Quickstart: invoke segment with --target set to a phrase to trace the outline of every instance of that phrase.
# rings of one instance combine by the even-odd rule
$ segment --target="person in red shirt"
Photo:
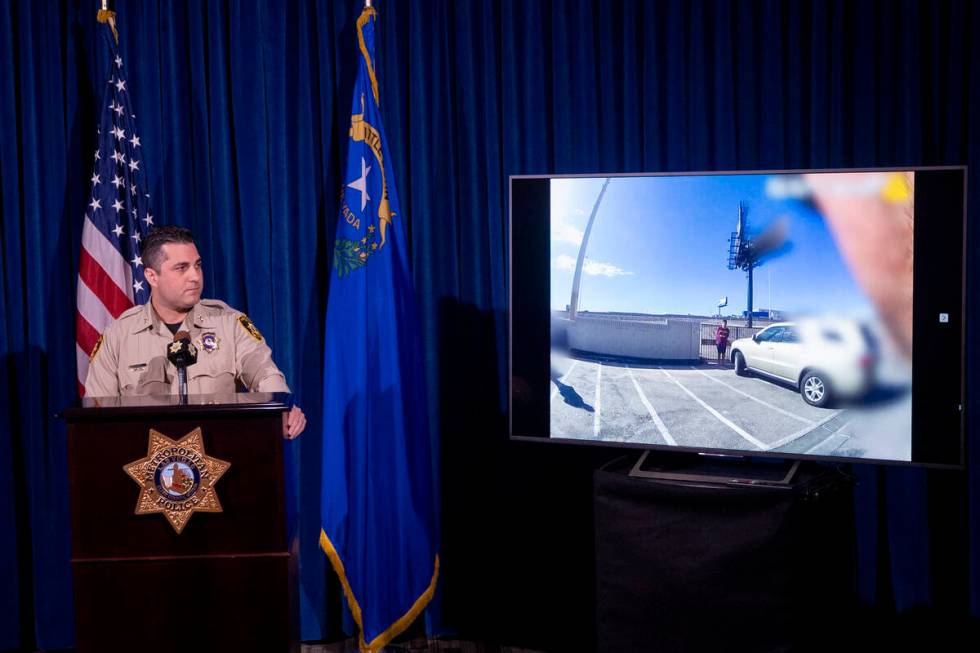
[[[727,324],[727,320],[723,320],[722,324],[716,329],[715,339],[718,357],[719,362],[725,360],[727,351],[730,332]]]

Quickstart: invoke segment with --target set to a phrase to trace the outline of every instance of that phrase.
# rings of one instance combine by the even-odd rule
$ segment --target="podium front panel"
[[[150,653],[179,650],[202,651],[275,652],[296,650],[298,623],[296,608],[296,558],[286,539],[283,414],[290,407],[286,395],[195,396],[187,406],[174,397],[85,399],[83,406],[62,412],[68,424],[68,457],[77,648],[79,653],[139,650]],[[179,534],[163,513],[135,514],[142,488],[123,468],[147,457],[151,429],[176,442],[200,428],[204,455],[231,464],[211,487],[220,502],[222,512],[193,512]],[[181,455],[167,457],[147,480],[159,497],[162,490],[156,486],[166,475],[164,467]],[[193,458],[181,480],[207,478]]]
[[[173,419],[170,414],[148,419],[141,417],[118,418],[108,422],[72,423],[69,434],[69,479],[72,504],[72,554],[74,559],[175,555],[199,555],[219,551],[243,553],[284,551],[286,547],[282,438],[269,437],[269,433],[282,433],[282,413]],[[141,489],[126,473],[123,467],[146,456],[150,428],[178,441],[196,427],[201,427],[206,454],[232,464],[215,485],[223,513],[194,513],[180,535],[161,514],[134,514]]]

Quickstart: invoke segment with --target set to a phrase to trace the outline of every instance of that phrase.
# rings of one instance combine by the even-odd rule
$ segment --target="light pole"
[[[607,178],[604,182],[594,205],[582,239],[576,265],[569,308],[569,319],[573,320],[577,317],[582,269],[584,265],[585,255],[590,236],[597,214],[599,207],[611,179]]]

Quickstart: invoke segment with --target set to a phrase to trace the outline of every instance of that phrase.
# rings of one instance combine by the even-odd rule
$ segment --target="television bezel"
[[[778,169],[605,173],[592,172],[586,173],[522,174],[508,175],[507,241],[508,299],[507,408],[508,437],[510,441],[562,445],[572,445],[662,453],[699,454],[711,458],[729,457],[743,459],[757,458],[874,465],[929,469],[964,470],[966,465],[966,439],[965,428],[967,411],[966,392],[966,339],[969,317],[967,313],[968,189],[968,165],[945,165],[941,166],[907,166],[795,169]],[[760,175],[830,173],[943,171],[954,170],[963,172],[963,189],[961,227],[960,332],[959,336],[960,371],[958,463],[943,463],[855,457],[829,456],[814,454],[681,446],[650,443],[635,443],[572,438],[555,438],[550,435],[534,436],[515,434],[513,420],[513,350],[514,325],[513,320],[513,225],[513,186],[516,179],[541,179],[663,177],[721,176],[730,175]]]

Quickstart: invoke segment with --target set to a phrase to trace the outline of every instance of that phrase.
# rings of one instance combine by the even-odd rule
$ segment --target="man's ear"
[[[149,267],[144,267],[144,275],[147,281],[151,287],[156,287],[158,282],[158,273],[153,269]]]

